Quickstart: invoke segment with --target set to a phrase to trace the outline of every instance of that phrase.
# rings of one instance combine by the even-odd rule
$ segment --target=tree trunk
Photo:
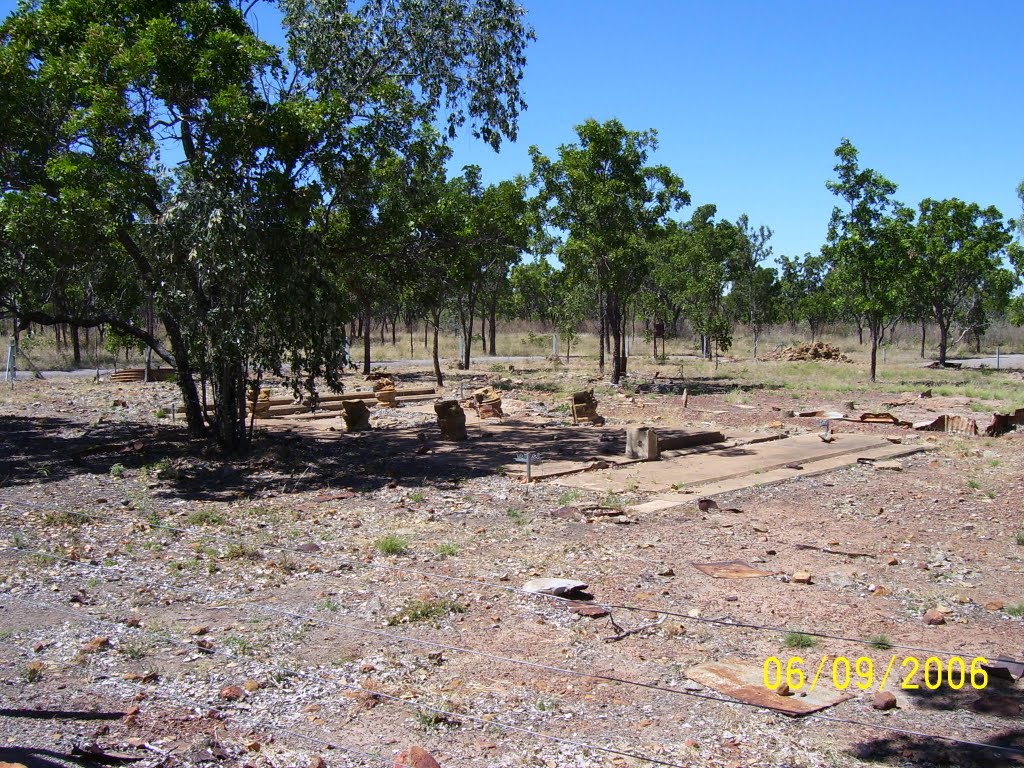
[[[214,423],[215,437],[219,448],[226,454],[235,454],[247,446],[245,368],[240,361],[229,359],[214,361],[212,382],[214,393],[215,419]]]
[[[76,325],[71,328],[73,359],[75,368],[80,368],[82,364],[80,334],[78,325]]]
[[[498,301],[497,293],[492,298],[489,309],[488,316],[488,332],[489,348],[488,352],[489,356],[496,356],[496,320]]]
[[[482,315],[481,318],[481,355],[487,355],[487,338],[486,317]]]
[[[606,322],[606,316],[607,308],[604,296],[599,294],[599,372],[602,377],[605,372],[605,346],[607,325]]]
[[[174,357],[178,387],[182,396],[188,433],[190,437],[197,438],[206,437],[207,429],[205,415],[191,370],[191,363],[188,351],[177,323],[168,316],[164,316],[162,320],[165,327]]]
[[[925,357],[926,343],[926,332],[927,328],[926,325],[927,321],[923,318],[921,321],[921,334],[920,355],[921,359]],[[944,346],[941,353],[944,356]]]
[[[611,383],[615,385],[619,384],[622,372],[622,333],[621,310],[619,306],[619,296],[613,293],[608,295],[608,325],[611,329],[612,343],[612,368]]]
[[[629,327],[628,329],[629,319],[622,311],[620,307],[620,314],[622,317],[622,348],[620,370],[620,375],[625,375],[628,371],[628,359],[629,355],[627,347],[627,340],[629,337]]]
[[[433,335],[432,358],[433,365],[436,383],[438,387],[444,386],[443,376],[440,365],[439,358],[439,334],[440,312],[435,312],[433,320]]]
[[[371,371],[371,317],[369,303],[364,306],[364,313],[365,321],[361,320],[364,332],[363,335],[363,375],[369,375]]]
[[[949,323],[945,323],[939,322],[939,332],[940,336],[939,341],[939,360],[940,364],[944,365],[947,358],[948,336]]]
[[[877,368],[877,354],[879,342],[879,322],[872,320],[870,323],[870,342],[871,346],[870,353],[870,380],[873,384],[876,380]]]
[[[759,338],[762,330],[758,327],[752,326],[753,344],[752,354],[755,361],[758,359],[758,352]]]

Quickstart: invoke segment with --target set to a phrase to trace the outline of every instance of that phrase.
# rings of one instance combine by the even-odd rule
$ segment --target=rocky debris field
[[[1018,432],[997,439],[909,433],[895,426],[836,423],[832,427],[918,440],[924,451],[878,467],[867,464],[716,496],[714,505],[680,493],[680,506],[645,512],[640,488],[602,495],[545,482],[526,485],[474,455],[474,439],[442,451],[427,407],[374,411],[372,433],[345,435],[340,416],[262,424],[252,454],[230,463],[187,439],[172,418],[174,385],[48,381],[20,383],[1,400],[3,457],[0,467],[0,762],[31,765],[451,766],[995,766],[1024,764],[1020,668],[990,665],[984,690],[948,677],[932,690],[919,671],[916,689],[901,685],[916,661],[951,668],[950,657],[1024,660],[1024,445]],[[786,415],[794,403],[782,392],[751,389],[737,403],[734,387],[704,387],[682,395],[597,392],[606,425],[583,430],[620,430],[627,422],[799,433],[820,429],[814,421]],[[791,718],[692,679],[693,668],[713,662],[762,668],[772,656],[791,668],[798,655],[809,680],[823,659],[823,688],[843,687],[849,698],[810,716]],[[500,376],[476,377],[501,383],[509,422],[569,424],[565,393]],[[715,578],[709,565],[738,562],[759,576]],[[557,597],[537,589],[537,579],[572,579]],[[830,682],[837,658],[850,661],[850,685]],[[894,658],[894,671],[882,694],[879,677]]]

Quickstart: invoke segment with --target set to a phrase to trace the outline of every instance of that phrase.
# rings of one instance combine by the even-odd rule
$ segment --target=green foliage
[[[1019,617],[1024,616],[1024,603],[1021,603],[1013,605],[1007,606],[1005,610],[1008,615],[1015,617]]]
[[[827,188],[846,202],[847,211],[835,206],[829,225],[827,243],[823,250],[831,268],[826,283],[844,312],[852,318],[862,318],[869,330],[871,339],[870,376],[872,383],[876,380],[878,346],[884,339],[887,328],[909,308],[911,264],[912,212],[891,198],[898,187],[875,170],[858,166],[858,151],[847,138],[834,150],[839,163],[834,168],[838,180],[826,182]]]
[[[1015,539],[1017,546],[1024,546],[1024,531],[1020,531],[1016,533]]]
[[[939,328],[939,361],[945,363],[951,325],[957,323],[968,329],[983,330],[988,324],[987,316],[993,309],[1000,310],[1006,307],[1016,279],[1002,264],[1002,255],[1011,238],[1008,226],[1003,221],[1001,213],[995,207],[983,208],[955,199],[936,201],[928,198],[920,203],[920,211],[914,232],[913,288],[915,301],[923,313],[933,319]]]
[[[116,463],[110,467],[109,473],[111,477],[115,478],[119,478],[123,476],[127,469],[121,463]]]
[[[817,638],[807,634],[799,632],[789,632],[784,635],[783,642],[784,647],[794,649],[805,649],[815,647],[818,642]]]
[[[220,513],[211,509],[202,509],[192,513],[186,518],[186,522],[190,525],[203,526],[219,526],[225,523],[225,517]]]
[[[656,131],[628,132],[617,119],[601,123],[591,119],[575,127],[579,143],[562,145],[554,162],[542,154],[536,146],[529,149],[533,164],[532,184],[538,189],[536,204],[557,254],[564,266],[566,278],[577,286],[593,286],[603,302],[604,314],[613,342],[612,383],[618,383],[622,373],[622,332],[627,306],[639,290],[649,270],[649,250],[669,212],[690,202],[681,180],[665,166],[646,166],[649,154],[657,149]]]
[[[873,636],[868,641],[869,646],[878,650],[888,650],[892,648],[893,644],[887,636],[883,634]]]
[[[464,613],[468,608],[454,600],[442,599],[424,600],[416,599],[407,601],[402,609],[388,618],[387,623],[392,626],[400,624],[430,621],[437,621],[453,613]]]
[[[377,539],[374,543],[374,547],[383,554],[390,555],[400,555],[404,554],[408,551],[410,544],[408,539],[399,535],[393,534],[389,534]]]
[[[343,351],[345,322],[352,314],[346,271],[367,266],[363,252],[353,249],[341,260],[317,227],[317,212],[326,207],[345,218],[361,209],[350,196],[364,188],[369,158],[406,158],[417,153],[416,138],[437,121],[451,138],[463,126],[495,148],[516,134],[525,48],[533,36],[522,8],[512,2],[437,0],[350,4],[344,0],[281,0],[286,49],[279,49],[258,37],[248,5],[210,0],[116,0],[92,4],[71,0],[24,3],[0,28],[0,179],[0,229],[5,233],[0,259],[0,311],[42,323],[66,322],[85,328],[104,323],[120,335],[119,342],[144,343],[177,371],[190,432],[197,437],[211,431],[224,450],[235,450],[247,442],[244,404],[249,374],[288,369],[292,383],[313,393],[315,379],[338,387],[337,363]],[[212,384],[216,408],[206,414],[200,409],[194,370]],[[153,333],[156,322],[166,335],[166,344]]]
[[[442,542],[436,546],[435,551],[442,557],[450,557],[458,555],[460,551],[459,545],[453,542]]]

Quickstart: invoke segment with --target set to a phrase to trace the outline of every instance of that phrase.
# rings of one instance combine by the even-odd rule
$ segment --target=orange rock
[[[398,755],[394,768],[441,768],[437,762],[427,751],[420,747],[414,746],[403,752]]]

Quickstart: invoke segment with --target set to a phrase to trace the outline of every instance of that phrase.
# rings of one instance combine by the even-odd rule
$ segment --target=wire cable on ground
[[[333,680],[345,688],[405,706],[410,705],[446,718],[458,719],[484,726],[491,726],[564,745],[643,761],[672,768],[686,768],[675,763],[639,754],[565,738],[494,720],[490,720],[452,711],[367,688],[340,680]],[[203,652],[239,661],[315,682],[324,682],[324,678],[307,672],[269,662],[228,653],[213,648]],[[3,595],[10,599],[45,610],[92,621],[96,623],[120,627],[119,623],[83,614],[61,607],[27,600],[16,596]],[[155,633],[135,629],[140,633],[156,637]],[[175,645],[188,645],[182,640],[171,640]]]
[[[216,713],[221,721],[232,721],[241,726],[254,731],[253,722],[263,728],[275,730],[300,739],[306,740],[329,749],[336,749],[366,759],[382,762],[395,768],[414,768],[416,767],[391,758],[290,729],[273,722],[252,717],[251,722],[247,722],[233,713],[178,694],[171,695],[150,689],[140,683],[129,681],[120,681],[124,684],[136,688],[150,697],[178,706],[184,703],[194,710]],[[77,671],[83,669],[80,665],[70,662],[48,660],[47,663]],[[6,641],[0,641],[0,645],[15,649],[27,655],[33,655],[31,650]]]
[[[264,611],[307,621],[324,626],[329,626],[387,639],[482,657],[488,659],[565,675],[627,685],[729,705],[738,705],[764,711],[764,707],[754,703],[731,699],[725,699],[693,691],[594,673],[587,673],[468,648],[400,635],[382,630],[369,629],[270,606],[252,601],[245,601],[242,605],[250,606]],[[843,722],[851,725],[908,734],[969,746],[1007,752],[1014,754],[1024,754],[1024,750],[934,734],[906,730],[879,724],[868,724],[857,721],[810,713],[804,717],[835,722]],[[74,565],[102,571],[113,571],[110,567],[88,563],[37,550],[28,550],[28,554],[34,554]],[[203,597],[197,593],[175,585],[159,584],[169,591],[183,593],[192,597]],[[114,571],[120,577],[136,582],[151,583],[142,578],[130,576]],[[1,551],[26,551],[8,547]]]
[[[594,600],[591,604],[614,610],[622,610],[634,613],[652,613],[663,616],[722,627],[748,629],[783,634],[797,633],[818,638],[845,642],[872,647],[877,647],[871,639],[855,638],[823,632],[738,621],[695,616],[652,606],[644,607]],[[454,582],[481,588],[485,587],[525,596],[535,600],[539,598],[568,605],[579,604],[578,600],[532,592],[510,585],[485,581],[480,579],[439,573],[378,563],[370,563],[334,555],[335,562],[348,566]],[[176,533],[194,535],[196,531],[161,522],[153,524],[138,518],[106,513],[102,516],[96,513],[68,510],[68,514],[101,521],[111,519],[134,523],[141,522]],[[912,651],[931,655],[951,657],[964,655],[965,651],[953,651],[890,643],[885,649]],[[264,542],[261,546],[283,552],[308,557],[310,553],[294,547]],[[217,540],[239,544],[247,543],[242,538],[221,533],[204,531],[204,535]],[[21,501],[12,503],[8,501],[7,506],[19,506],[39,512],[46,511],[42,506]],[[1000,660],[1015,663],[1024,662],[1001,655]]]

